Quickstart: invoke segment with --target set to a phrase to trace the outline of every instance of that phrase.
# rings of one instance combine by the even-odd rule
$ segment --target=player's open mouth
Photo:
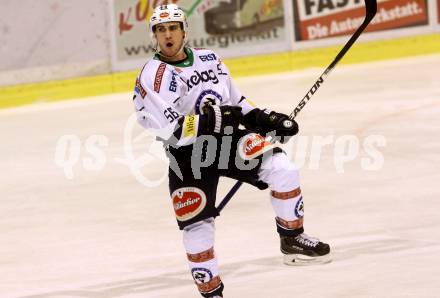
[[[170,42],[165,45],[170,48],[173,46],[173,45],[174,44]]]

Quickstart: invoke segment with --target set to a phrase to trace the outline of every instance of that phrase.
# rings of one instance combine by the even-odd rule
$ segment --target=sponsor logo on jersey
[[[304,205],[302,195],[297,202],[295,208],[295,216],[299,218],[305,217],[304,216]]]
[[[199,57],[202,62],[211,61],[215,61],[217,59],[215,55],[216,54],[211,53],[211,54],[204,55],[200,55]]]
[[[156,74],[154,82],[154,91],[157,93],[161,92],[160,91],[163,75],[166,68],[166,64],[165,63],[161,63],[159,66],[157,71]]]
[[[255,158],[268,151],[275,147],[271,142],[267,141],[264,137],[260,135],[255,133],[251,133],[242,137],[239,143],[239,147],[238,148],[240,157],[245,160],[249,160]]]
[[[213,105],[221,105],[222,100],[223,100],[221,95],[220,94],[213,90],[204,90],[199,96],[196,101],[195,108],[196,115],[197,114],[203,114],[202,109],[206,104]]]
[[[202,212],[207,202],[205,193],[201,189],[193,187],[183,187],[185,188],[180,188],[173,192],[171,196],[176,217],[180,221],[185,221],[193,218]]]
[[[205,268],[193,268],[191,271],[193,278],[197,284],[207,283],[208,282],[212,280],[213,276],[212,272],[209,269]]]
[[[169,91],[173,92],[177,92],[177,84],[176,77],[178,74],[177,72],[173,70],[172,73],[172,78],[170,82]]]
[[[183,133],[184,137],[194,137],[196,134],[196,116],[192,114],[185,117],[183,127]]]
[[[142,98],[146,98],[144,97],[148,94],[147,93],[141,84],[139,78],[136,79],[135,92],[136,92],[141,95]]]
[[[186,81],[187,86],[189,91],[190,90],[201,83],[211,82],[215,84],[216,84],[220,83],[214,71],[210,69],[211,70],[204,71],[202,72],[194,71],[194,75],[191,76],[189,80]]]

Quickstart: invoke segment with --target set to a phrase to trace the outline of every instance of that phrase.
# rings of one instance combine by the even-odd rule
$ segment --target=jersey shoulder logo
[[[162,62],[159,66],[157,71],[156,74],[154,82],[154,91],[157,93],[161,92],[160,91],[163,77],[166,67],[166,63],[164,63]]]
[[[148,94],[147,93],[140,82],[139,78],[136,79],[135,92],[139,94],[140,94],[142,98],[146,98],[144,97]]]
[[[200,55],[199,58],[202,62],[213,61],[217,60],[217,58],[215,54],[213,53],[205,55]]]
[[[173,92],[177,92],[177,85],[176,76],[178,76],[178,72],[175,70],[172,71],[172,76],[169,87],[169,91]]]

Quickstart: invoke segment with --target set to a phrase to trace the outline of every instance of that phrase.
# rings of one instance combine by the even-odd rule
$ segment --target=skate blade
[[[329,263],[333,260],[331,258],[330,253],[328,254],[323,256],[313,257],[300,254],[287,254],[283,256],[283,260],[284,264],[291,266],[303,266],[320,264],[324,264]]]

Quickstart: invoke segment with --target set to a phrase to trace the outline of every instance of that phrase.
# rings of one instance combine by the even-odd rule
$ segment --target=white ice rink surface
[[[300,171],[306,211],[305,231],[330,243],[333,250],[333,263],[306,267],[289,267],[282,264],[268,192],[244,185],[217,220],[216,250],[220,263],[226,298],[345,297],[440,297],[440,55],[348,66],[338,66],[297,119],[300,124],[300,139],[311,142],[314,137],[326,137],[331,143],[323,148],[318,162],[307,147],[305,159],[301,159],[301,149],[296,156],[302,164]],[[154,158],[155,148],[150,147],[152,137],[140,135],[141,129],[135,125],[132,139],[127,139],[136,158],[143,156],[144,166],[136,177],[122,160],[127,158],[124,149],[124,130],[132,110],[131,94],[125,93],[85,100],[48,104],[0,111],[0,298],[20,297],[37,298],[138,298],[199,297],[187,268],[186,258],[168,194],[166,181],[155,187],[145,187],[135,177],[156,181],[166,172],[166,164],[159,158]],[[312,70],[236,80],[242,91],[258,105],[289,113],[322,70]],[[371,135],[383,136],[387,146],[376,148],[384,158],[384,166],[375,170],[362,169],[362,158],[367,157],[363,143]],[[360,142],[359,154],[343,164],[335,162],[335,158],[347,155],[338,151],[351,134]],[[69,146],[57,165],[54,158],[58,140],[65,135],[74,135],[80,146]],[[75,157],[75,147],[78,160],[73,166],[71,179],[67,179],[60,162]],[[96,163],[92,141],[102,134],[101,163]],[[232,184],[232,180],[221,180],[218,197],[223,196]]]

